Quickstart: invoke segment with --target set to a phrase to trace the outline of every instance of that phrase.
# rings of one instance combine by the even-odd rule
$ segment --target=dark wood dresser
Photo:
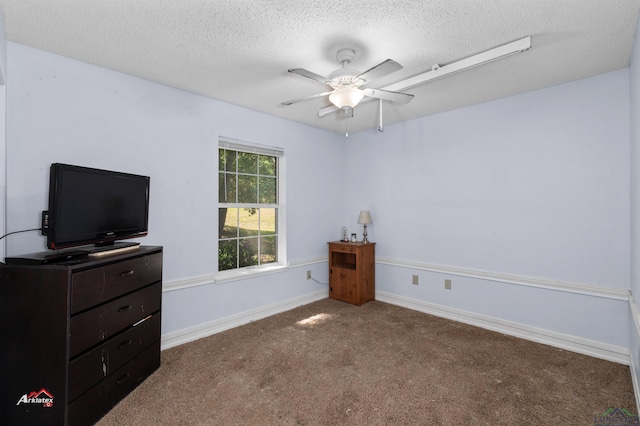
[[[138,250],[94,259],[76,260],[53,265],[0,265],[0,324],[2,347],[0,354],[0,410],[0,417],[4,424],[55,425],[85,425],[94,423],[160,366],[160,353],[162,281],[162,247],[141,246]]]

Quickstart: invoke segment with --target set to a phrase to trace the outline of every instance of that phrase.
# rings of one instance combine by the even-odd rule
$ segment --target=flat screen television
[[[54,250],[85,245],[93,245],[107,249],[115,247],[114,243],[119,240],[142,237],[148,234],[148,222],[150,178],[145,176],[58,163],[53,163],[50,169],[49,203],[47,212],[43,212],[43,234],[47,236],[47,247]]]

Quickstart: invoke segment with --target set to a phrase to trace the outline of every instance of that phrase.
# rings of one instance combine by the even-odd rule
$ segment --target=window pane
[[[261,155],[259,158],[259,174],[265,176],[276,176],[276,167],[277,161],[276,157],[273,157]]]
[[[220,271],[238,268],[237,267],[238,264],[237,259],[237,244],[238,240],[233,240],[219,241],[218,248],[219,252],[218,257],[219,262],[218,269]]]
[[[239,240],[240,255],[239,258],[239,267],[245,267],[258,265],[258,248],[259,238],[243,238]]]
[[[219,150],[219,271],[255,266],[267,263],[277,262],[278,232],[277,228],[278,202],[278,157],[264,154],[256,154],[224,148]]]
[[[260,198],[259,203],[270,204],[277,204],[276,187],[276,178],[266,177],[259,177]]]
[[[238,173],[256,174],[258,173],[257,168],[257,162],[258,156],[257,154],[253,154],[242,152],[238,152]]]
[[[261,235],[272,235],[276,233],[276,215],[277,209],[273,208],[260,208],[260,225]]]
[[[228,151],[220,148],[219,153],[219,171],[223,171],[236,172],[236,151]]]
[[[219,202],[224,203],[236,203],[236,174],[228,173],[219,173]]]
[[[250,203],[254,204],[258,202],[257,189],[257,176],[252,176],[238,175],[238,203]]]
[[[238,213],[239,209],[235,208],[219,208],[219,214],[220,222],[223,223],[223,228],[221,233],[220,238],[238,238]]]
[[[259,225],[260,227],[259,218],[259,209],[253,208],[241,208],[239,214],[239,219],[240,229],[239,233],[240,237],[251,236],[257,236],[259,233]]]
[[[268,237],[260,237],[260,264],[272,263],[277,261],[277,239],[273,236]]]

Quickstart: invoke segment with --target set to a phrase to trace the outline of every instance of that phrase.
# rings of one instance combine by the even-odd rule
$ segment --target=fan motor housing
[[[355,56],[355,51],[349,48],[339,49],[336,55],[337,61],[342,64],[342,68],[335,71],[330,74],[330,80],[331,78],[330,86],[336,89],[343,87],[358,87],[364,83],[364,80],[356,78],[357,76],[361,75],[361,71],[349,66]]]
[[[339,63],[344,65],[344,63],[348,64],[351,63],[355,56],[355,51],[349,48],[339,49],[336,55],[336,58]]]

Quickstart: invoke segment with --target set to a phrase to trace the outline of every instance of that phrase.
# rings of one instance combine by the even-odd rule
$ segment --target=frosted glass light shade
[[[345,107],[349,107],[353,108],[363,99],[364,95],[363,91],[354,87],[345,87],[336,90],[330,94],[329,99],[336,107],[341,108]]]

